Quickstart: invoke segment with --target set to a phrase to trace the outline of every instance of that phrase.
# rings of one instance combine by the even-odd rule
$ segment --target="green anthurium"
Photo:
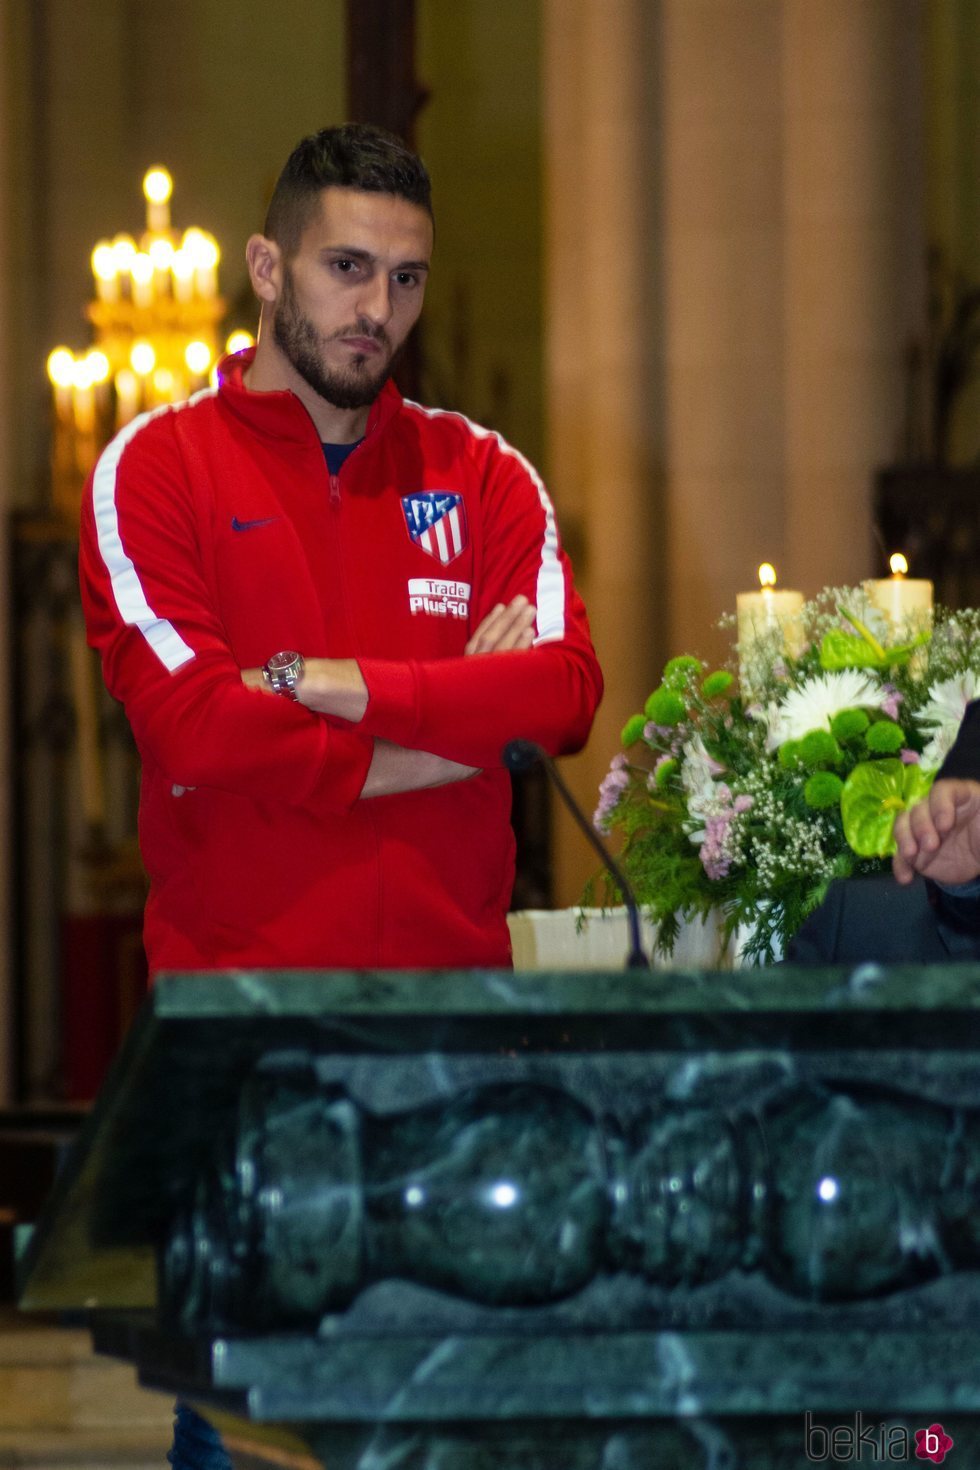
[[[867,626],[843,607],[838,610],[856,631],[851,633],[835,628],[824,635],[820,647],[820,664],[825,670],[834,671],[849,668],[868,668],[883,669],[907,663],[915,651],[930,640],[931,634],[927,629],[908,642],[888,647],[883,646]]]
[[[895,851],[893,829],[897,813],[907,809],[926,796],[935,774],[923,771],[917,764],[906,765],[898,759],[884,759],[860,763],[847,777],[841,797],[841,813],[845,838],[853,851],[861,857],[888,857]]]

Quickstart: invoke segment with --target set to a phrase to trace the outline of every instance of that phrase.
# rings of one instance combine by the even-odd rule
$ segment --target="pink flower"
[[[909,748],[903,748],[900,752],[900,759],[904,765],[918,765],[920,762],[920,754]]]
[[[884,684],[886,696],[880,707],[887,717],[894,721],[898,719],[899,706],[904,702],[904,696],[892,684]]]
[[[734,805],[734,810],[737,814],[741,814],[751,809],[754,804],[754,798],[748,794],[741,794],[735,798]]]
[[[730,870],[732,858],[726,843],[729,825],[733,815],[733,809],[729,808],[707,818],[704,840],[699,851],[699,857],[707,877],[713,881],[725,877]]]
[[[630,783],[630,776],[625,755],[620,752],[613,758],[610,769],[599,786],[599,801],[593,816],[593,824],[599,832],[607,832],[609,828],[609,819],[621,796]]]

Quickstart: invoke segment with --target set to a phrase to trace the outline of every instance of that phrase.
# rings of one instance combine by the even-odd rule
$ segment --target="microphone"
[[[536,764],[541,764],[576,822],[605,865],[613,875],[623,894],[629,922],[631,950],[626,961],[626,969],[650,969],[649,961],[642,947],[639,912],[632,887],[621,868],[582,811],[561,776],[554,761],[539,743],[524,739],[515,739],[506,744],[502,753],[503,764],[511,772],[517,774],[527,772]]]

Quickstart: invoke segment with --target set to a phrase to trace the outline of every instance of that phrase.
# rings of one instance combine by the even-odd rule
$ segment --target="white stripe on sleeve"
[[[119,528],[116,500],[117,470],[123,451],[140,430],[161,414],[178,410],[186,405],[165,405],[138,416],[122,429],[106,448],[97,463],[93,479],[93,505],[100,553],[109,575],[112,591],[120,616],[127,625],[135,626],[170,673],[196,656],[171,622],[158,616],[150,606],[136,568],[124,548]],[[207,388],[194,395],[187,403],[192,404],[214,393],[217,389]]]
[[[565,633],[565,604],[566,594],[564,574],[558,555],[558,535],[554,507],[543,481],[533,465],[498,433],[477,424],[458,412],[430,408],[406,399],[404,404],[430,418],[448,417],[461,420],[477,438],[493,438],[503,453],[516,459],[528,475],[536,490],[546,520],[536,584],[536,643],[561,639]]]

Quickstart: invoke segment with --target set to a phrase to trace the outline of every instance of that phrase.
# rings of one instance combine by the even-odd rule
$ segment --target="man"
[[[601,678],[546,489],[532,467],[502,439],[459,416],[405,402],[389,379],[391,364],[421,311],[433,233],[428,177],[419,159],[379,129],[353,125],[321,132],[298,144],[277,183],[263,232],[247,242],[248,269],[261,309],[257,348],[222,363],[220,387],[134,420],[109,446],[96,467],[83,507],[81,576],[90,641],[100,650],[107,686],[124,704],[142,757],[141,844],[150,883],[144,933],[150,968],[506,966],[511,961],[506,916],[513,875],[508,778],[501,751],[511,737],[531,737],[556,754],[584,744],[601,692]],[[185,1440],[172,1463],[195,1466],[193,1420],[184,1413]]]
[[[941,885],[941,905],[971,927],[980,929],[980,843],[980,701],[969,704],[954,744],[926,798],[908,812],[900,813],[895,825],[896,854],[893,860],[893,873],[900,884],[910,885],[919,874]]]

